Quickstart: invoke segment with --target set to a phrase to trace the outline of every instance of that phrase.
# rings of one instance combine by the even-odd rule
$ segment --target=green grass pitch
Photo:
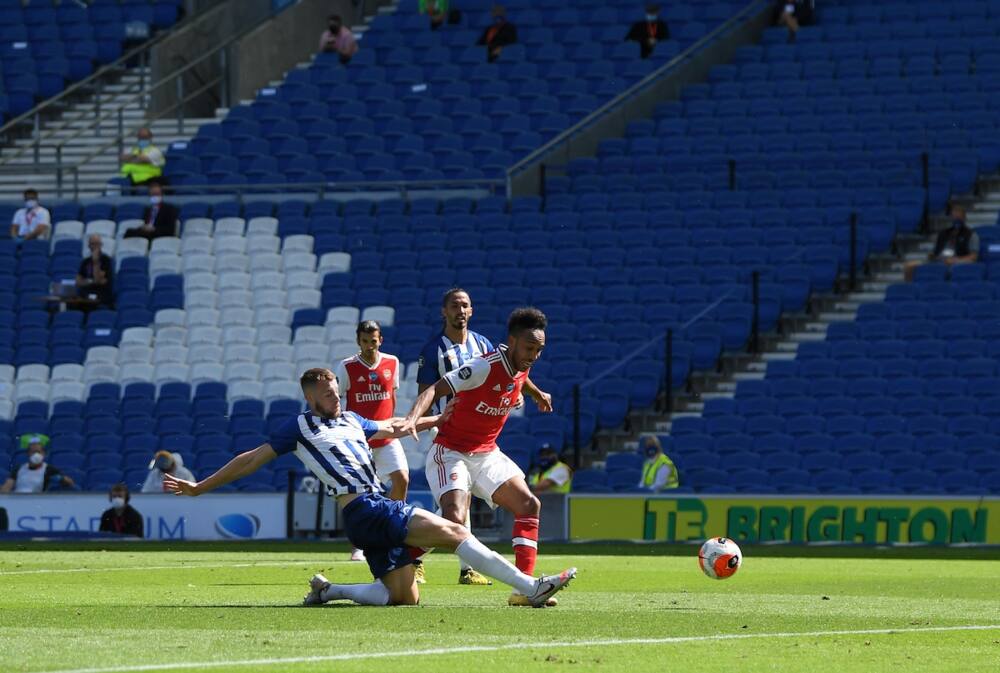
[[[964,553],[961,559],[874,552],[866,559],[809,550],[749,550],[743,569],[731,580],[713,582],[698,571],[695,548],[544,546],[539,569],[552,572],[574,564],[580,568],[578,579],[561,595],[557,609],[507,608],[505,587],[458,587],[456,559],[440,552],[429,557],[421,606],[406,608],[367,608],[336,604],[321,608],[298,608],[310,576],[321,569],[334,581],[369,581],[366,565],[347,562],[343,545],[104,545],[79,545],[68,552],[52,546],[5,546],[0,556],[0,669],[8,673],[46,671],[349,671],[353,672],[456,671],[479,673],[545,671],[821,671],[825,673],[884,671],[1000,671],[1000,565],[996,551]]]

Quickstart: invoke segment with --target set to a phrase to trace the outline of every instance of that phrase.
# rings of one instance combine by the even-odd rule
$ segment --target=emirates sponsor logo
[[[475,409],[477,412],[488,416],[506,416],[511,412],[511,408],[509,406],[501,407],[493,407],[483,402],[479,402]]]
[[[355,397],[356,402],[360,403],[365,402],[373,402],[389,400],[391,394],[387,391],[380,392],[357,393]]]

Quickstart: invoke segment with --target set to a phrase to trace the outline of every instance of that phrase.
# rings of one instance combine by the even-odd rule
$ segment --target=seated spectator
[[[937,237],[934,249],[928,258],[928,262],[939,262],[948,266],[977,262],[980,244],[978,234],[966,224],[966,213],[964,207],[953,204],[951,208],[952,226],[940,232]],[[917,268],[927,262],[920,261],[911,261],[904,266],[905,280],[910,283]]]
[[[46,463],[45,458],[48,439],[45,435],[30,435],[22,438],[22,446],[27,445],[28,462],[10,474],[6,481],[0,488],[0,492],[7,493],[12,491],[16,493],[41,493],[61,486],[74,488],[75,484],[69,476],[63,474],[55,467]]]
[[[329,15],[328,20],[328,29],[321,35],[319,47],[320,52],[338,53],[340,62],[346,65],[358,50],[358,45],[352,31],[343,24],[342,18],[338,15]]]
[[[113,264],[111,258],[102,251],[102,241],[100,236],[92,233],[88,238],[88,246],[90,254],[81,261],[76,278],[76,284],[81,295],[95,299],[102,305],[111,308],[113,304]]]
[[[633,41],[639,44],[641,58],[646,59],[652,54],[658,41],[669,39],[669,29],[666,23],[659,18],[660,6],[655,4],[646,5],[646,15],[644,20],[635,22],[631,27],[625,39],[627,41]]]
[[[195,481],[195,477],[191,471],[184,467],[182,455],[162,450],[156,453],[149,466],[149,472],[140,492],[147,493],[157,493],[164,492],[163,480],[164,474],[169,474],[180,479],[191,481]]]
[[[644,437],[642,444],[642,449],[646,459],[643,466],[641,478],[638,486],[654,491],[677,488],[679,484],[678,472],[673,462],[664,453],[659,440],[655,435]]]
[[[120,160],[122,164],[120,172],[125,177],[129,178],[132,184],[137,185],[144,184],[151,180],[161,177],[166,160],[162,151],[153,144],[152,134],[149,128],[140,128],[137,133],[137,141],[135,146],[128,152],[121,155]]]
[[[517,42],[517,30],[515,25],[507,21],[505,10],[501,5],[495,5],[492,11],[494,23],[485,29],[477,42],[478,45],[485,45],[487,50],[487,62],[494,62],[500,55],[503,47]]]
[[[556,451],[550,445],[546,444],[540,449],[537,469],[530,475],[529,484],[533,493],[539,494],[544,493],[570,493],[572,481],[572,469],[565,463],[560,460]]]
[[[115,533],[126,536],[144,537],[144,526],[141,514],[130,505],[130,493],[126,483],[117,483],[111,487],[109,495],[111,507],[103,512],[99,528],[101,532]]]
[[[430,20],[430,26],[432,30],[436,30],[441,27],[449,15],[449,10],[450,0],[419,0],[418,12],[422,14],[427,14]]]
[[[24,191],[24,207],[17,210],[13,218],[10,232],[11,238],[17,241],[30,240],[38,238],[47,239],[51,228],[51,217],[49,211],[39,204],[38,192],[34,189],[30,188]]]
[[[775,24],[786,27],[788,31],[788,43],[795,42],[798,30],[803,25],[808,25],[811,21],[813,9],[813,0],[796,0],[792,2],[785,0],[779,0],[775,7]]]
[[[179,210],[171,204],[164,202],[162,185],[155,181],[148,182],[150,205],[145,208],[143,215],[144,225],[128,229],[124,234],[124,238],[143,237],[150,241],[160,237],[171,237],[176,235]]]

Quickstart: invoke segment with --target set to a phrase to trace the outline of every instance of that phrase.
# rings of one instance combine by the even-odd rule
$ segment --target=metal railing
[[[771,4],[770,0],[752,0],[748,5],[683,51],[639,81],[627,88],[612,99],[589,114],[581,120],[523,158],[507,169],[507,182],[508,196],[511,196],[511,183],[514,177],[523,172],[560,146],[565,144],[598,121],[619,109],[688,60],[695,54],[714,42],[724,34],[745,20],[754,13]]]

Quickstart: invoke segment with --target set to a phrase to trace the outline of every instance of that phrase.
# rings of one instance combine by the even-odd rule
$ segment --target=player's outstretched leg
[[[310,581],[310,591],[303,600],[303,605],[310,606],[321,605],[334,600],[346,599],[362,605],[384,606],[389,604],[390,594],[389,590],[382,581],[377,580],[369,584],[332,584],[321,574],[316,574]]]
[[[480,573],[465,561],[460,559],[460,573],[458,582],[462,585],[481,586],[488,586],[492,585],[492,580]],[[470,499],[470,505],[466,510],[464,525],[467,530],[471,532],[471,496]]]
[[[484,545],[461,525],[421,510],[416,510],[410,520],[406,544],[416,547],[442,547],[453,551],[462,559],[481,572],[512,587],[515,591],[524,596],[532,607],[543,607],[552,596],[564,587],[575,577],[576,569],[571,567],[558,575],[548,576],[537,579],[525,574],[501,556]]]

